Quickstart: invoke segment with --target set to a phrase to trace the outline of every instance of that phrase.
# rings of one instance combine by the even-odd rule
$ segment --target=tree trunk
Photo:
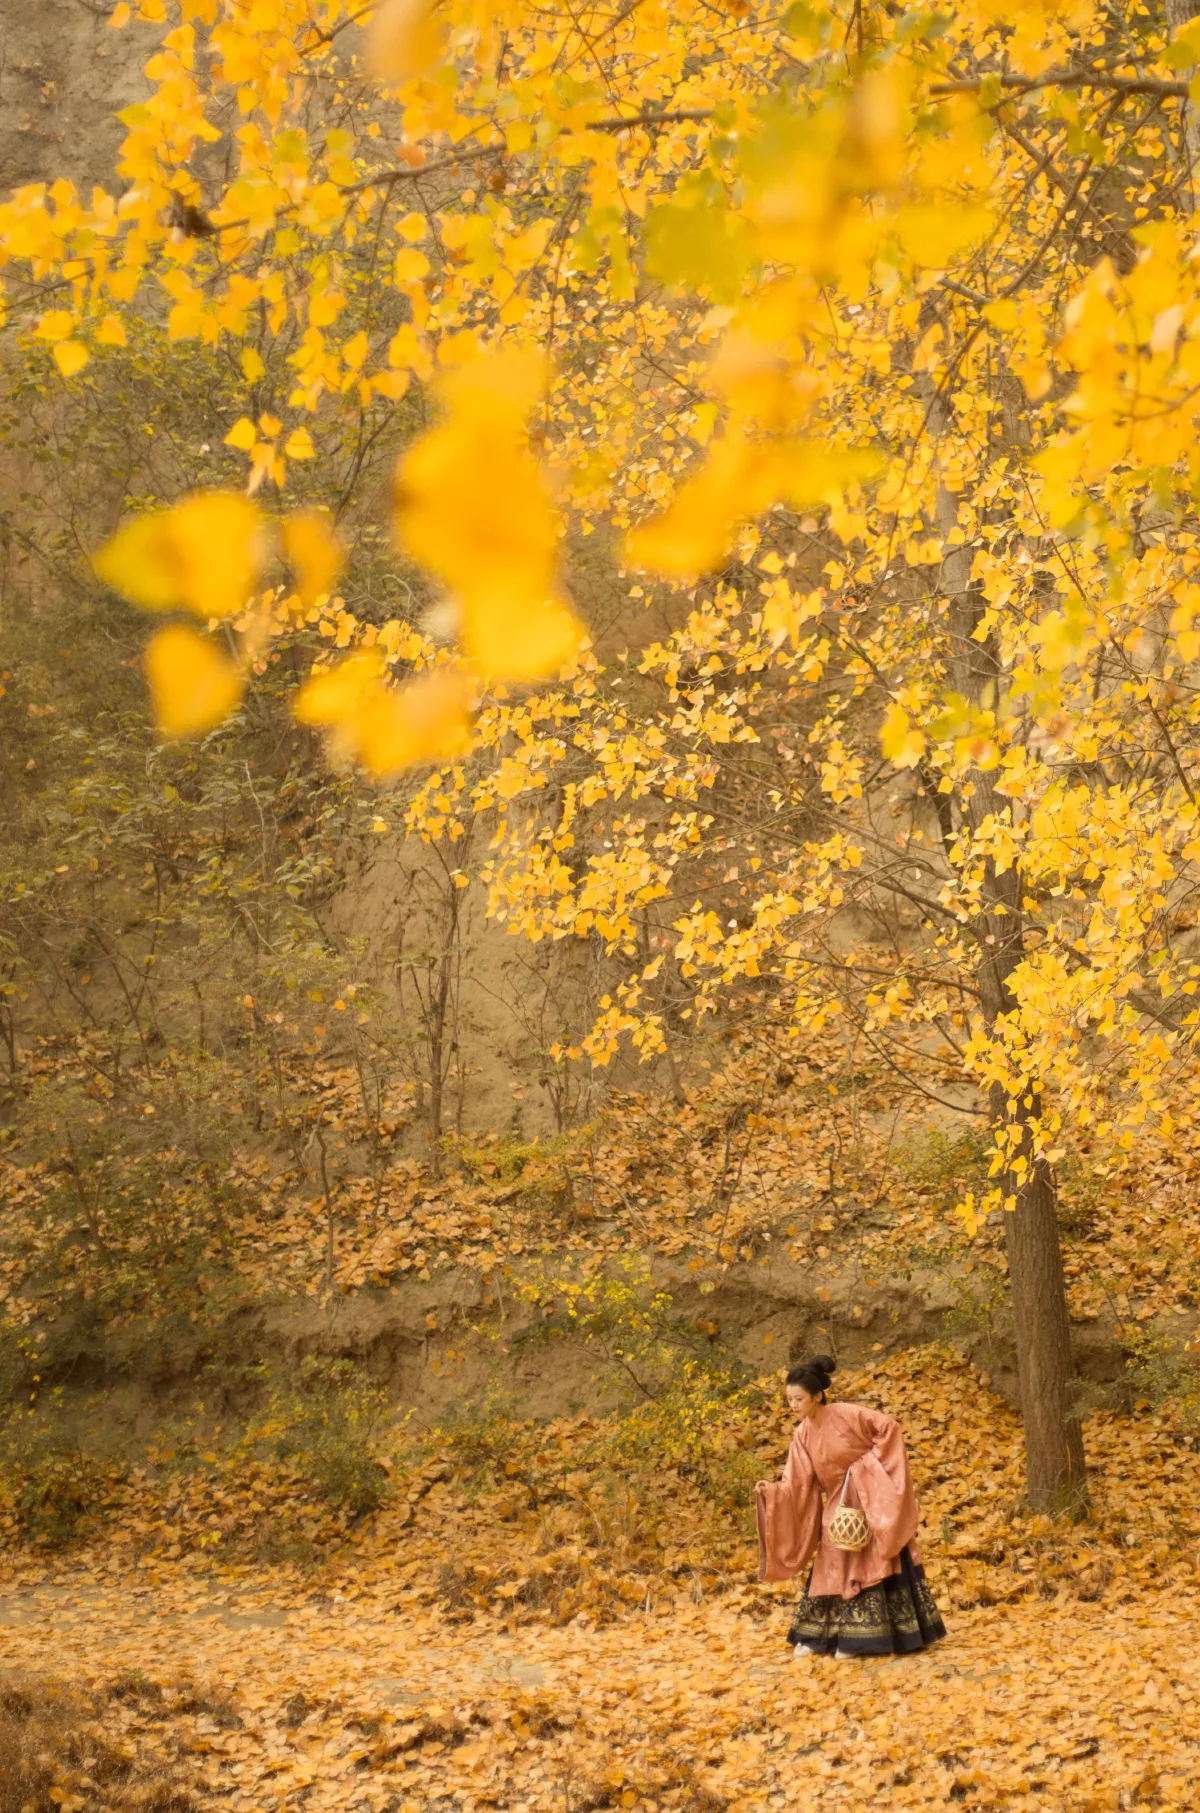
[[[1058,1229],[1053,1175],[1044,1160],[1033,1160],[1031,1128],[1038,1102],[1027,1095],[1012,1099],[997,1085],[988,1098],[993,1132],[1021,1129],[1016,1153],[1027,1158],[1026,1170],[1002,1176],[1004,1195],[1016,1203],[1007,1213],[1006,1241],[1026,1454],[1027,1498],[1034,1511],[1082,1510],[1088,1501],[1081,1424],[1076,1410],[1068,1308]],[[1008,980],[1023,956],[1023,883],[1016,863],[999,875],[989,862],[984,878],[984,906],[973,927],[978,941],[977,977],[983,1017],[989,1029],[1017,1007]],[[949,602],[950,670],[954,687],[977,708],[986,703],[997,708],[1002,673],[991,638],[975,640],[983,603],[970,578],[972,555],[968,547],[951,547],[943,560],[942,583]],[[1003,817],[1008,802],[996,793],[991,772],[972,770],[963,789],[962,814],[973,833],[990,817]],[[937,501],[938,525],[945,537],[956,524],[955,499],[940,489]],[[930,413],[944,432],[944,403]]]
[[[1200,111],[1191,100],[1182,100],[1180,104],[1181,114],[1180,151],[1184,166],[1183,200],[1187,206],[1195,207],[1195,186],[1197,173],[1200,168]],[[1168,36],[1171,40],[1200,13],[1200,0],[1166,0],[1165,8]],[[1187,81],[1195,74],[1195,65],[1178,72]]]
[[[1081,1425],[1075,1403],[1069,1324],[1053,1182],[1048,1166],[1038,1165],[1029,1183],[1017,1195],[1017,1207],[1007,1215],[1007,1254],[1025,1437],[1027,1498],[1032,1509],[1040,1511],[1083,1510],[1088,1499]]]

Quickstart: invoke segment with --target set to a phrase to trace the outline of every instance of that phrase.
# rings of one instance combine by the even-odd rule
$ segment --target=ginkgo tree
[[[492,908],[527,938],[597,938],[627,969],[586,1044],[601,1064],[625,1037],[647,1056],[738,989],[770,990],[788,1001],[797,1038],[839,1017],[917,1092],[986,1118],[993,1138],[992,1187],[960,1205],[967,1226],[1005,1214],[1032,1503],[1043,1508],[1086,1496],[1055,1208],[1054,1167],[1068,1120],[1116,1155],[1152,1125],[1169,1138],[1168,1077],[1192,1045],[1198,971],[1177,937],[1200,854],[1194,765],[1200,566],[1194,509],[1200,293],[1192,250],[1193,79],[1200,23],[1070,0],[959,7],[635,3],[557,9],[511,0],[389,0],[373,8],[322,0],[142,0],[110,21],[152,39],[145,100],[126,110],[118,192],[33,185],[0,205],[0,261],[12,318],[74,386],[137,323],[237,354],[246,400],[226,439],[246,460],[246,494],[203,490],[131,518],[96,559],[100,578],[171,621],[148,645],[147,668],[161,733],[187,736],[221,720],[273,639],[312,624],[335,646],[295,695],[295,715],[382,781],[429,762],[407,816],[423,835],[449,835],[459,806],[496,815]],[[414,398],[391,505],[398,550],[423,570],[432,611],[377,623],[332,590],[342,563],[335,516],[288,506],[292,466],[370,444]],[[572,569],[593,544],[622,561],[631,598],[653,597],[677,627],[623,662],[600,663],[569,598]],[[701,899],[700,868],[737,850],[724,899]],[[836,927],[852,907],[874,930],[848,953]]]

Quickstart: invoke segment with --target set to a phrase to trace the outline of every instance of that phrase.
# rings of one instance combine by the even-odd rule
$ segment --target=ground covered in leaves
[[[901,1355],[847,1381],[847,1394],[891,1408],[905,1421],[922,1501],[924,1558],[951,1634],[928,1655],[896,1661],[794,1663],[783,1641],[791,1589],[757,1586],[746,1516],[666,1476],[642,1478],[623,1518],[606,1481],[582,1465],[541,1496],[499,1464],[487,1478],[451,1452],[304,1563],[263,1564],[226,1537],[227,1501],[209,1510],[166,1494],[153,1516],[154,1481],[103,1540],[53,1554],[11,1553],[0,1584],[0,1741],[16,1746],[49,1697],[75,1708],[76,1735],[39,1741],[43,1782],[12,1807],[195,1809],[507,1809],[681,1808],[708,1813],[767,1807],[998,1807],[1088,1813],[1131,1807],[1195,1807],[1200,1794],[1200,1452],[1165,1412],[1091,1413],[1085,1427],[1095,1506],[1091,1523],[1058,1525],[1020,1513],[1020,1430],[977,1373],[942,1349]],[[781,1463],[789,1428],[776,1409],[763,1410],[752,1458]]]
[[[738,1262],[836,1263],[891,1277],[913,1265],[974,1270],[981,1304],[1005,1290],[1002,1227],[988,1224],[969,1242],[953,1210],[965,1191],[982,1192],[989,1174],[986,1141],[971,1124],[932,1128],[878,1064],[855,1070],[838,1040],[818,1037],[780,1062],[769,1043],[747,1036],[720,1070],[681,1098],[614,1095],[587,1125],[547,1141],[495,1136],[447,1141],[435,1167],[413,1142],[411,1090],[400,1088],[381,1127],[363,1120],[357,1071],[315,1051],[293,1081],[308,1114],[360,1156],[337,1185],[331,1221],[302,1172],[262,1136],[237,1149],[216,1181],[173,1146],[133,1159],[112,1153],[84,1173],[73,1154],[47,1149],[45,1129],[0,1135],[0,1186],[8,1212],[0,1238],[0,1315],[23,1340],[0,1342],[0,1371],[50,1373],[121,1342],[168,1348],[238,1306],[287,1299],[349,1297],[456,1266],[481,1275],[483,1304],[492,1304],[509,1270],[550,1255],[563,1267],[609,1263],[630,1251],[678,1261],[713,1281]],[[1106,1316],[1128,1334],[1155,1319],[1188,1334],[1200,1296],[1200,1136],[1191,1107],[1200,1078],[1178,1078],[1178,1127],[1168,1147],[1098,1159],[1085,1139],[1066,1131],[1058,1184],[1069,1302],[1077,1321]],[[79,1054],[48,1044],[31,1067],[43,1083],[71,1076]],[[373,1173],[361,1155],[369,1148],[381,1162]]]

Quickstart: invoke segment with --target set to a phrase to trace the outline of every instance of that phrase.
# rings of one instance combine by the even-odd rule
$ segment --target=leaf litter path
[[[380,1578],[364,1593],[305,1594],[264,1572],[232,1584],[181,1572],[139,1585],[18,1569],[0,1601],[0,1666],[7,1675],[50,1677],[104,1694],[127,1749],[170,1751],[205,1808],[422,1812],[433,1809],[685,1808],[697,1813],[790,1806],[806,1809],[943,1807],[1070,1810],[1200,1806],[1200,1594],[1189,1585],[1112,1603],[1028,1601],[950,1613],[951,1636],[928,1654],[900,1660],[794,1662],[784,1642],[787,1598],[748,1587],[697,1605],[685,1597],[597,1630],[454,1623],[394,1606]]]

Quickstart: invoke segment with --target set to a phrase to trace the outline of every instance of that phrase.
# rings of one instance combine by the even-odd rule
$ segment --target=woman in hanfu
[[[787,1636],[796,1653],[845,1656],[902,1654],[922,1650],[946,1633],[925,1577],[914,1540],[919,1518],[900,1426],[894,1419],[866,1406],[826,1400],[836,1362],[828,1356],[820,1356],[787,1372],[785,1396],[798,1421],[781,1481],[756,1487],[761,1580],[790,1580],[816,1555]],[[869,1527],[869,1541],[855,1550],[835,1545],[829,1530],[841,1506],[858,1507]],[[832,1533],[840,1540],[865,1538],[861,1519],[843,1515]]]

